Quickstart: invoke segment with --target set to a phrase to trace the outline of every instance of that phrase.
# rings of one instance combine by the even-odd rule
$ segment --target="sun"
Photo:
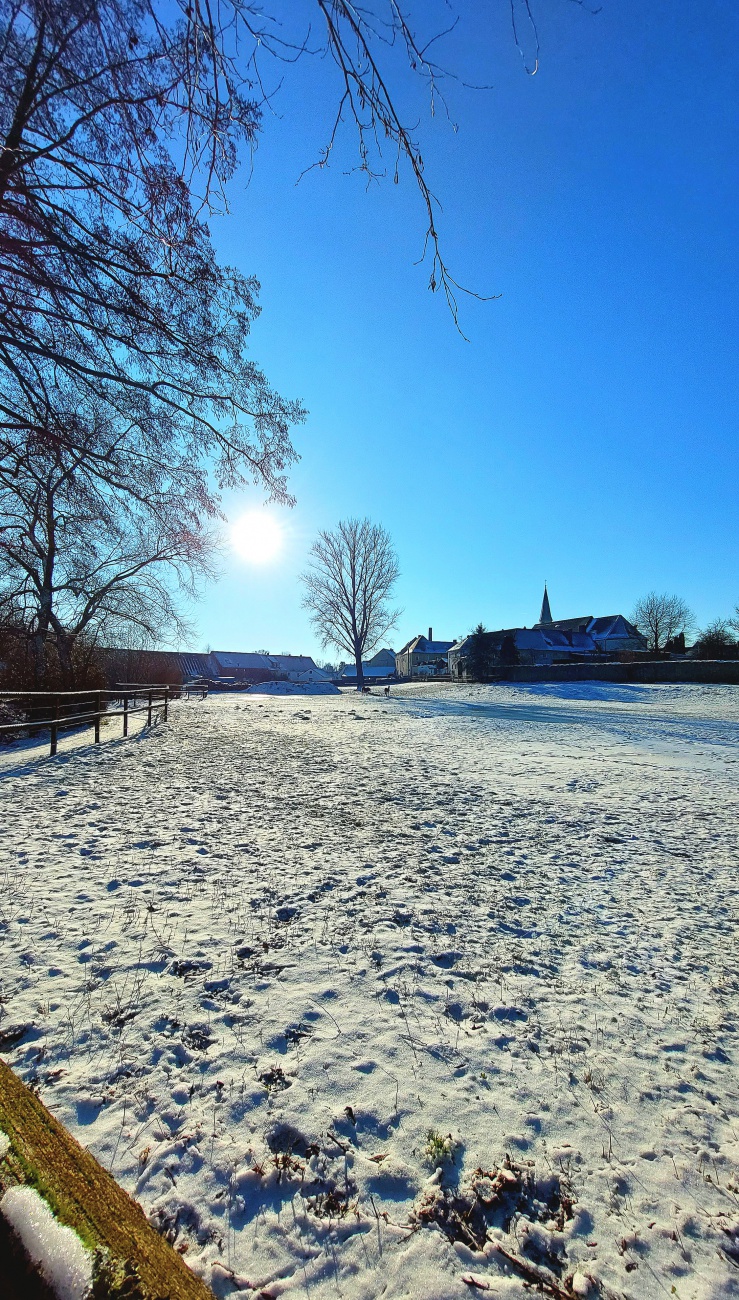
[[[282,526],[274,516],[260,510],[254,510],[243,515],[232,524],[230,531],[231,542],[235,551],[242,559],[255,564],[265,564],[275,560],[282,550],[284,539]]]

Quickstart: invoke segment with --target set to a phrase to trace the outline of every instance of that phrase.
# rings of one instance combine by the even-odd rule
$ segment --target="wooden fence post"
[[[151,727],[152,723],[152,691],[150,690],[148,694],[148,726]]]
[[[94,737],[95,743],[100,743],[100,722],[101,700],[101,695],[99,692],[96,697],[95,709],[94,728],[95,728]]]
[[[164,723],[168,721],[169,686],[165,686],[164,707],[164,713],[163,717]]]
[[[127,738],[128,732],[128,706],[129,698],[127,694],[124,694],[123,699],[123,736]]]

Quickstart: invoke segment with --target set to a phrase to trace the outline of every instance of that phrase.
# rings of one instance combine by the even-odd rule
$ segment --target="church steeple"
[[[553,622],[549,600],[547,589],[546,580],[545,583],[544,592],[540,616],[539,623],[545,625]]]

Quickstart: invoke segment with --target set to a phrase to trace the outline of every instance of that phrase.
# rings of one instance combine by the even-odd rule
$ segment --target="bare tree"
[[[88,646],[136,631],[148,644],[155,643],[163,633],[183,635],[188,631],[179,614],[178,593],[194,596],[197,578],[211,575],[214,543],[198,512],[198,472],[174,474],[151,471],[143,480],[136,465],[130,482],[125,459],[110,456],[113,484],[87,470],[87,452],[110,441],[110,433],[93,408],[87,431],[78,426],[74,435],[77,451],[45,439],[29,443],[20,454],[0,458],[0,616],[6,609],[25,630],[31,645],[37,683],[45,679],[48,643],[52,639],[64,679],[72,686],[76,646],[83,641]]]
[[[733,622],[726,619],[718,618],[701,630],[695,642],[694,653],[701,659],[734,659],[739,657],[739,645],[732,631]]]
[[[365,653],[375,648],[397,620],[401,611],[391,607],[389,601],[399,574],[398,561],[388,531],[366,518],[341,521],[334,530],[322,530],[311,548],[309,567],[301,577],[307,591],[302,604],[310,611],[312,623],[324,647],[331,644],[351,655],[356,666],[358,691],[364,687],[362,660]]]
[[[221,462],[222,473],[230,479],[255,463],[273,489],[292,453],[286,431],[301,409],[278,398],[243,350],[256,311],[257,282],[216,263],[205,221],[208,211],[223,209],[227,184],[237,165],[240,146],[254,147],[260,128],[270,59],[285,71],[303,57],[321,56],[336,99],[325,146],[314,166],[328,166],[343,122],[356,130],[360,170],[373,180],[406,164],[420,194],[426,218],[425,251],[431,256],[430,288],[443,291],[456,320],[456,283],[441,254],[437,203],[429,187],[419,140],[399,109],[403,68],[420,81],[434,114],[451,74],[436,60],[441,41],[457,23],[437,22],[427,7],[391,0],[312,0],[285,12],[276,1],[223,0],[216,6],[193,0],[6,0],[0,0],[0,368],[7,382],[0,387],[0,428],[23,438],[40,394],[48,407],[49,376],[64,376],[136,417],[142,437],[166,414],[165,428]],[[520,8],[539,52],[531,0]],[[510,5],[517,46],[516,6]]]
[[[234,169],[238,142],[253,143],[261,112],[231,49],[240,2],[219,8],[183,0],[168,11],[154,0],[0,0],[0,435],[15,446],[47,427],[57,385],[72,385],[84,396],[108,403],[111,415],[123,416],[144,457],[181,452],[216,460],[218,478],[230,484],[254,473],[276,498],[287,499],[283,470],[295,458],[287,429],[304,414],[298,404],[281,400],[245,351],[250,327],[257,314],[257,282],[217,263],[202,214],[203,205],[214,202]]]
[[[692,612],[684,600],[677,596],[651,591],[636,603],[631,620],[647,638],[651,649],[655,653],[661,652],[669,640],[681,632],[686,632],[695,624]]]
[[[218,513],[220,490],[253,479],[275,499],[291,502],[285,474],[296,458],[289,429],[306,415],[301,405],[277,395],[246,350],[258,311],[258,281],[217,263],[206,220],[211,212],[221,210],[242,148],[255,146],[266,101],[265,60],[275,59],[285,71],[302,57],[317,56],[334,77],[335,108],[317,167],[328,166],[343,122],[356,130],[360,170],[374,180],[406,163],[423,200],[431,290],[442,290],[456,321],[456,283],[441,255],[437,203],[428,185],[418,138],[398,108],[402,72],[420,78],[433,112],[449,75],[435,59],[443,31],[423,4],[412,21],[413,0],[306,0],[302,12],[273,0],[171,0],[0,0],[0,459],[12,509],[4,531],[4,590],[29,605],[39,648],[58,617],[58,638],[120,615],[135,576],[141,590],[168,566],[181,574],[204,563],[202,521]],[[98,492],[105,503],[99,540],[116,538],[105,564],[104,598],[86,572],[72,532],[61,525]],[[167,501],[166,527],[144,508],[153,475],[155,502]],[[58,590],[46,578],[50,566],[73,565]],[[86,411],[95,406],[102,436],[89,438]],[[175,499],[190,526],[175,537]],[[521,10],[535,39],[531,0]],[[76,588],[89,597],[81,607],[72,605]],[[42,450],[52,455],[45,469],[39,468]],[[158,594],[159,608],[166,608],[165,585]],[[123,503],[116,516],[111,492]]]

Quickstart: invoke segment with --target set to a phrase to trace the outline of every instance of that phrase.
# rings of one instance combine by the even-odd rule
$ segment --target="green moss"
[[[0,1104],[0,1126],[5,1132],[10,1142],[10,1148],[0,1162],[0,1188],[20,1184],[31,1187],[46,1201],[55,1217],[74,1230],[88,1249],[95,1251],[101,1244],[99,1236],[87,1218],[79,1213],[75,1201],[67,1199],[45,1175],[39,1165],[25,1154],[18,1134],[7,1133],[9,1121]]]
[[[139,1207],[85,1149],[78,1144],[41,1102],[0,1059],[0,1127],[10,1140],[10,1148],[0,1163],[0,1186],[22,1183],[32,1187],[46,1200],[58,1220],[74,1229],[85,1245],[95,1253],[95,1300],[157,1300],[165,1295],[170,1300],[213,1300],[211,1291],[189,1271],[177,1252],[155,1232]]]

